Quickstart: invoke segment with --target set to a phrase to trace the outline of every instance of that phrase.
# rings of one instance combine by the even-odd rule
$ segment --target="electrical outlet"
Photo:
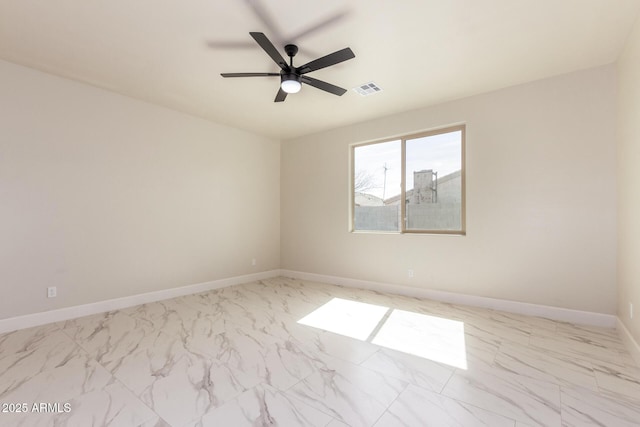
[[[252,258],[251,264],[252,266],[256,266],[256,258]]]
[[[57,289],[54,285],[53,287],[48,287],[47,290],[47,297],[49,298],[53,298],[57,296]]]
[[[409,278],[413,278],[414,276],[414,270],[412,269],[408,269],[407,273]]]
[[[630,302],[629,305],[629,313],[630,319],[633,319],[633,303]]]

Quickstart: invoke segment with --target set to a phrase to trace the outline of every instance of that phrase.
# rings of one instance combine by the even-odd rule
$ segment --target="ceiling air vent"
[[[382,91],[382,89],[374,83],[373,82],[369,82],[358,86],[352,89],[362,96],[368,96]]]

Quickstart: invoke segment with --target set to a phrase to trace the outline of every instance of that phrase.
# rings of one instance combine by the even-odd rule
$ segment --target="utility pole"
[[[384,171],[383,191],[383,195],[382,199],[383,201],[385,200],[386,188],[386,179],[387,171],[389,168],[387,167],[387,163],[385,162],[383,167]]]

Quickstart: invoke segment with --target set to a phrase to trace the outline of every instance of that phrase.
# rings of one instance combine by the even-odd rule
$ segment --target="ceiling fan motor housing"
[[[284,48],[287,55],[292,58],[296,55],[298,51],[298,47],[295,45],[291,44],[287,44]]]
[[[301,76],[295,72],[294,71],[288,72],[282,71],[281,74],[281,82],[286,81],[292,80],[300,82],[301,80]]]

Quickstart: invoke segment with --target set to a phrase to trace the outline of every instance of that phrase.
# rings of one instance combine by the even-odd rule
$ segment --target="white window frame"
[[[456,235],[466,235],[466,163],[465,159],[466,153],[466,125],[463,124],[430,130],[423,132],[358,144],[354,144],[350,146],[350,197],[351,201],[350,206],[350,232],[355,233],[400,234],[433,234]],[[410,140],[448,133],[461,131],[461,222],[459,230],[445,230],[411,229],[406,229],[406,203],[402,203],[406,198],[406,141]],[[390,142],[399,140],[401,143],[401,163],[400,226],[398,231],[355,230],[355,149],[364,146]]]

